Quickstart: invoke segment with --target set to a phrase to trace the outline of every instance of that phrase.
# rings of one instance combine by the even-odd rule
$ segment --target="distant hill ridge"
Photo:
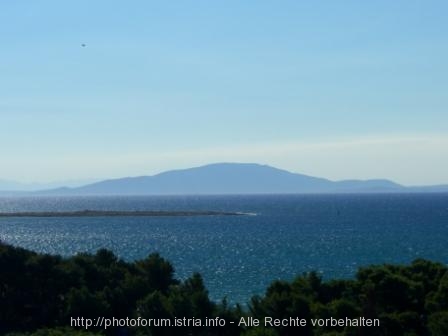
[[[251,163],[216,163],[193,168],[168,171],[151,176],[130,177],[106,180],[74,188],[66,187],[35,192],[25,194],[40,195],[183,195],[230,194],[289,194],[312,193],[385,193],[408,192],[448,192],[448,186],[406,187],[385,179],[355,180],[332,181],[327,179],[309,176],[291,172],[266,165]]]

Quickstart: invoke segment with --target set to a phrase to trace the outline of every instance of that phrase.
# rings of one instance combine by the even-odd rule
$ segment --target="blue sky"
[[[448,183],[448,24],[446,18],[448,3],[443,1],[153,1],[15,1],[2,4],[0,11],[0,149],[0,179],[39,182],[143,175],[219,161],[259,162],[298,172],[335,179],[354,178],[389,178],[405,184],[425,184]]]

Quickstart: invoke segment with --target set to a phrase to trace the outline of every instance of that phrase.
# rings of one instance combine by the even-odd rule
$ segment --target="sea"
[[[325,279],[355,277],[359,267],[385,263],[409,263],[419,257],[448,264],[448,194],[370,194],[191,196],[85,197],[0,197],[0,212],[99,210],[155,210],[178,211],[206,210],[245,213],[239,216],[141,217],[102,217],[0,218],[0,241],[40,252],[68,256],[83,252],[94,252],[101,248],[110,249],[123,259],[129,261],[141,259],[156,251],[175,266],[177,279],[185,279],[197,271],[202,275],[211,298],[217,302],[227,297],[228,302],[246,304],[253,295],[262,295],[271,282],[278,279],[291,280],[305,272],[316,271]]]

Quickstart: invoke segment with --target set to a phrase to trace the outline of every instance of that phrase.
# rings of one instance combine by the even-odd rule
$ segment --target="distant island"
[[[46,211],[24,212],[0,212],[0,218],[5,217],[149,217],[172,216],[178,216],[182,217],[193,216],[233,216],[244,215],[244,213],[234,212],[208,211],[124,211],[82,210],[80,211]]]
[[[448,192],[448,185],[416,187],[407,187],[385,179],[331,181],[324,178],[320,178],[291,172],[266,165],[251,163],[217,163],[188,169],[167,171],[153,176],[130,177],[100,181],[79,187],[67,187],[30,192],[10,191],[2,191],[0,195],[15,196],[62,196],[107,195],[218,195],[241,194],[307,194],[330,193],[397,193],[420,192]]]

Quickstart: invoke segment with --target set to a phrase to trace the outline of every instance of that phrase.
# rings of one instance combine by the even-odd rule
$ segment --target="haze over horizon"
[[[46,0],[38,3],[14,2],[4,4],[0,13],[0,35],[2,39],[0,94],[0,180],[41,183],[63,180],[95,180],[131,176],[152,175],[167,170],[187,168],[215,162],[256,162],[303,174],[335,180],[385,178],[404,185],[448,184],[448,23],[445,18],[448,3],[441,1],[390,1],[329,3],[320,1],[309,3],[260,1],[256,4],[237,1],[214,3],[203,1],[178,1],[167,3],[136,0],[133,4],[83,0],[71,3]]]

